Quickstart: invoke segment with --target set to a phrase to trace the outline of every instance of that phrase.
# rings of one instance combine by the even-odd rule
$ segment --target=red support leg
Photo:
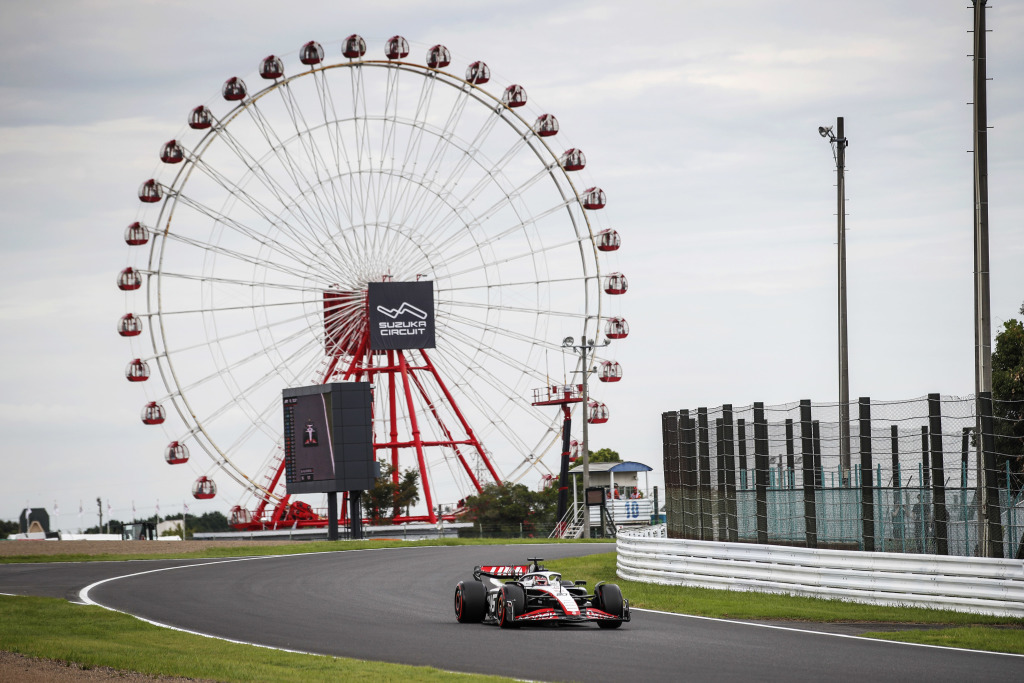
[[[399,351],[397,355],[399,368],[401,373],[414,444],[416,450],[423,488],[429,513],[430,521],[434,524],[437,520],[432,499],[420,432],[412,397],[408,374],[409,370],[403,352]]]

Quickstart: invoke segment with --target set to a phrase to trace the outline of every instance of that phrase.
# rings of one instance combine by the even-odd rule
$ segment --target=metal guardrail
[[[1024,618],[1024,561],[995,558],[973,558],[911,554],[829,550],[741,543],[731,543],[665,538],[665,526],[661,525],[639,530],[622,531],[617,540],[617,574],[621,578],[651,583],[779,593],[879,604],[924,607]]]

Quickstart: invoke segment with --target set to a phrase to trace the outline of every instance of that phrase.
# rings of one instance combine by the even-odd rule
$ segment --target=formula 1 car
[[[457,620],[462,623],[496,623],[502,628],[515,628],[523,624],[544,623],[564,624],[586,622],[596,622],[600,628],[617,628],[630,620],[629,602],[623,598],[618,585],[599,582],[594,588],[594,594],[589,594],[584,581],[563,580],[560,573],[545,570],[541,565],[543,558],[527,558],[531,565],[478,566],[474,570],[472,580],[459,581],[455,591],[454,606]]]

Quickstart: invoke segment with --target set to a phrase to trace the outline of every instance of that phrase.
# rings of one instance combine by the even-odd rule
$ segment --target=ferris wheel
[[[417,468],[427,513],[406,519],[436,520],[436,508],[477,492],[485,483],[549,478],[560,453],[560,416],[531,406],[531,390],[579,381],[583,361],[561,345],[565,337],[624,339],[629,333],[625,319],[608,311],[609,298],[627,292],[626,277],[605,264],[621,244],[618,232],[602,224],[605,192],[579,180],[587,162],[581,149],[557,146],[558,121],[552,114],[531,112],[524,87],[511,83],[496,95],[485,88],[492,76],[485,62],[476,61],[456,73],[444,45],[430,47],[423,65],[409,60],[409,44],[399,35],[387,40],[380,59],[368,55],[364,39],[354,34],[332,48],[334,59],[314,40],[302,46],[287,73],[282,59],[271,54],[259,63],[256,89],[235,76],[224,82],[219,98],[191,110],[182,134],[160,147],[158,171],[139,187],[140,213],[124,232],[132,263],[117,276],[129,309],[117,325],[135,351],[124,375],[147,389],[141,421],[166,429],[165,461],[195,469],[194,497],[211,499],[226,479],[237,483],[242,498],[232,510],[232,524],[252,528],[281,523],[326,524],[310,505],[292,500],[284,493],[281,394],[285,387],[353,380],[374,382],[374,453],[400,470]],[[432,282],[436,315],[436,347],[428,350],[382,352],[369,349],[366,296],[370,282]],[[597,358],[598,380],[615,383],[623,376],[619,363]],[[607,422],[610,408],[596,399],[585,409],[588,422]]]

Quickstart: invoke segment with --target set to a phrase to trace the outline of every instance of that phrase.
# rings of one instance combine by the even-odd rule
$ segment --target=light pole
[[[575,344],[574,337],[566,337],[562,343],[563,348],[571,348],[582,356],[582,400],[584,412],[582,424],[583,479],[584,497],[584,538],[591,538],[590,514],[586,499],[586,492],[590,485],[589,468],[588,415],[589,410],[588,387],[589,375],[592,371],[590,361],[593,352],[596,348],[610,345],[610,339],[605,339],[602,344],[596,345],[593,339],[588,340],[585,336],[581,336],[579,345]]]
[[[851,454],[850,439],[849,390],[846,271],[845,214],[845,148],[849,145],[844,133],[844,117],[837,117],[834,134],[832,126],[818,128],[819,135],[828,140],[832,149],[837,169],[837,221],[838,243],[838,324],[839,390],[840,452],[841,486],[846,487],[850,482],[850,458]]]

